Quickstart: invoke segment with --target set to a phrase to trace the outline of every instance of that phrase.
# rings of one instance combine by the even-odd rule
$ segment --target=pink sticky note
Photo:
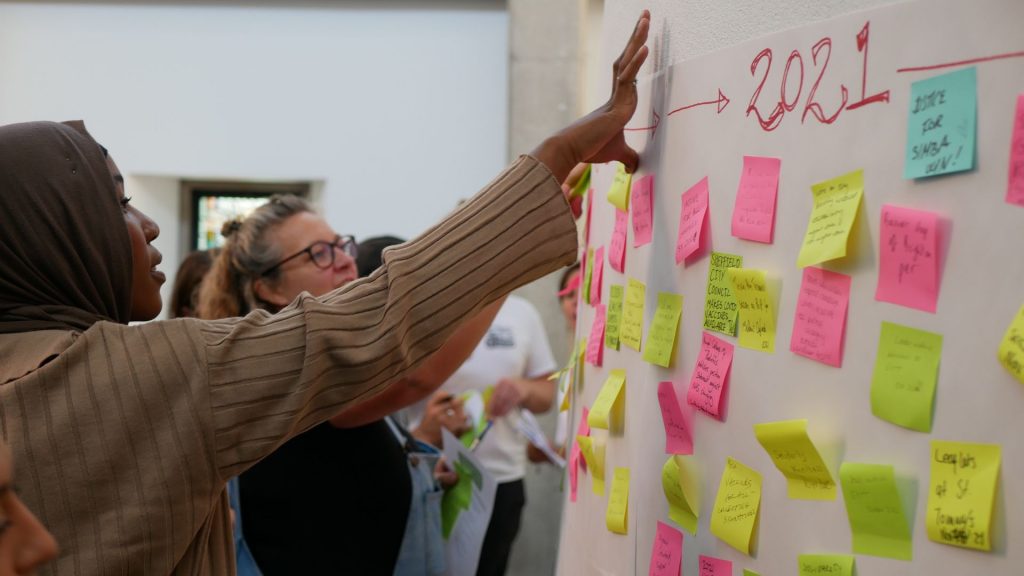
[[[935,313],[939,288],[938,267],[938,216],[934,213],[884,204],[882,208],[882,217],[880,237],[880,260],[878,282],[874,299]]]
[[[792,352],[835,367],[842,367],[842,348],[851,282],[851,278],[847,275],[809,266],[804,268],[802,282],[799,294],[790,346]]]
[[[673,383],[668,381],[659,382],[658,397],[666,433],[666,453],[688,455],[693,453],[692,438],[683,416],[674,387]]]
[[[699,570],[700,576],[732,576],[732,565],[731,561],[708,556],[699,555]]]
[[[630,198],[630,210],[632,214],[632,220],[634,235],[634,248],[650,243],[652,239],[653,219],[653,189],[654,177],[652,173],[633,182]]]
[[[681,532],[666,524],[659,521],[653,543],[649,572],[649,576],[680,576],[681,570],[683,536]]]
[[[615,222],[609,248],[609,263],[612,269],[620,273],[624,273],[624,265],[627,237],[628,213],[615,209]]]
[[[1018,95],[1010,154],[1008,185],[1006,197],[1006,202],[1017,205],[1024,206],[1024,93]]]
[[[578,467],[578,461],[579,455],[574,452],[569,458],[567,463],[569,468],[570,496],[570,502],[574,503],[577,501],[578,487],[578,476],[579,472]],[[578,452],[578,447],[576,449]]]
[[[709,202],[708,180],[706,176],[682,195],[680,221],[675,254],[675,261],[677,265],[681,263],[688,257],[700,248],[701,236],[703,225],[706,219]]]
[[[594,264],[590,289],[591,301],[591,305],[596,306],[601,302],[600,294],[601,294],[602,283],[604,263],[604,247],[600,246],[595,252]]]
[[[721,419],[720,408],[721,398],[723,391],[726,386],[733,356],[734,346],[730,343],[715,336],[705,331],[702,335],[702,347],[692,375],[687,397],[687,402],[699,409],[717,418]]]
[[[775,158],[744,156],[744,164],[733,212],[731,233],[734,237],[772,244],[777,191],[781,161]]]
[[[604,337],[606,321],[606,306],[599,303],[596,307],[596,311],[590,335],[587,341],[586,357],[586,361],[595,366],[601,366],[602,362],[604,345]]]

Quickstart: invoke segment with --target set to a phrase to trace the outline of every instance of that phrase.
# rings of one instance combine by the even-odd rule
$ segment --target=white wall
[[[336,230],[361,236],[389,233],[412,237],[439,219],[461,198],[472,195],[505,165],[507,138],[507,17],[502,1],[473,2],[260,2],[174,3],[0,2],[0,123],[84,118],[93,135],[111,150],[128,179],[129,193],[162,224],[163,234],[155,243],[164,253],[167,273],[172,278],[179,257],[177,179],[323,180],[323,210]]]

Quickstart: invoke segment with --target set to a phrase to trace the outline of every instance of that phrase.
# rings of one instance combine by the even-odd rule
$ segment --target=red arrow
[[[655,110],[651,110],[654,116],[654,125],[640,128],[624,128],[624,131],[652,131],[651,138],[653,139],[656,133],[657,128],[660,122],[660,116]]]
[[[726,107],[730,101],[719,88],[718,91],[718,98],[715,100],[711,100],[688,105],[675,109],[668,113],[668,116],[680,111],[704,105],[717,104],[717,113],[720,114]]]

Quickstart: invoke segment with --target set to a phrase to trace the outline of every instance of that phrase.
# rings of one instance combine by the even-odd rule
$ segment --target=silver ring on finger
[[[445,416],[450,417],[454,416],[455,415],[455,411],[452,409],[450,408],[445,411]]]

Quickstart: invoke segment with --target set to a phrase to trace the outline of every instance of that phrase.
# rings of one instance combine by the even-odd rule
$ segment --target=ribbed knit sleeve
[[[543,164],[524,156],[442,222],[413,241],[386,251],[383,266],[369,277],[315,299],[305,294],[276,316],[258,312],[238,320],[196,324],[205,347],[217,466],[225,478],[240,472],[295,435],[332,416],[350,404],[384,389],[388,384],[405,375],[436,351],[462,322],[505,293],[573,261],[577,251],[576,228],[560,188]]]

